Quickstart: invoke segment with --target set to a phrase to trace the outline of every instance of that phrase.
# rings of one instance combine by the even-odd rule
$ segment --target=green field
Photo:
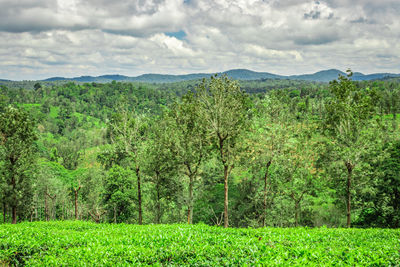
[[[183,265],[216,266],[236,265],[247,266],[261,265],[302,266],[306,265],[325,266],[400,266],[400,230],[386,229],[340,229],[318,228],[290,228],[226,229],[202,225],[148,225],[144,226],[120,224],[98,224],[83,222],[39,222],[35,223],[23,223],[16,225],[0,225],[0,266],[79,266],[83,265],[90,266],[165,265]]]

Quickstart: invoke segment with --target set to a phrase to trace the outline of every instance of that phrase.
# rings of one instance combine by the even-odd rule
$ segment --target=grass
[[[290,266],[396,266],[400,263],[400,230],[386,229],[358,229],[294,228],[227,229],[201,225],[149,225],[143,226],[119,224],[97,224],[85,222],[36,222],[13,225],[1,225],[0,230],[0,262],[20,266],[76,266],[85,265],[90,266],[175,265],[224,266],[231,265],[252,266],[257,265]]]

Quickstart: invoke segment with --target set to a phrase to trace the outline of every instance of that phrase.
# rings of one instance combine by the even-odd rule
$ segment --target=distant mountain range
[[[144,74],[136,77],[132,77],[121,75],[104,75],[95,77],[93,76],[83,76],[71,78],[57,77],[52,77],[41,81],[62,81],[93,82],[104,83],[114,81],[134,81],[139,82],[162,83],[169,83],[207,78],[216,73],[196,73],[194,74],[178,75],[156,74]],[[328,82],[332,80],[337,79],[339,74],[346,75],[344,72],[336,69],[325,70],[310,74],[285,76],[264,72],[257,72],[245,69],[232,69],[221,73],[225,74],[234,79],[243,80],[277,79],[283,79],[302,80],[320,82]],[[400,74],[384,73],[378,73],[365,75],[356,71],[353,75],[352,79],[357,81],[366,80],[372,80],[383,79],[389,77],[400,77]]]
[[[338,74],[345,75],[347,74],[337,69],[329,69],[331,70],[326,70],[317,72],[313,74],[295,75],[289,76],[286,78],[292,79],[323,82],[328,82],[338,78]],[[400,74],[386,73],[380,73],[368,74],[366,75],[362,73],[358,72],[354,72],[352,78],[352,80],[357,81],[376,80],[393,77],[400,77]]]

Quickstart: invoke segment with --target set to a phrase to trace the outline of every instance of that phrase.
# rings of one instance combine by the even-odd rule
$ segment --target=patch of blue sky
[[[186,33],[182,30],[175,32],[165,32],[165,33],[167,36],[174,37],[180,40],[182,40],[186,37]]]

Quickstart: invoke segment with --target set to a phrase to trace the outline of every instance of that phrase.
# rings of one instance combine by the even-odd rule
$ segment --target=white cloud
[[[107,73],[118,73],[132,76],[148,72],[165,73],[180,73],[221,71],[233,68],[247,68],[259,71],[275,72],[279,74],[293,74],[316,71],[325,68],[350,68],[368,73],[384,71],[399,72],[400,46],[400,22],[398,18],[400,4],[398,0],[373,1],[369,0],[284,1],[276,0],[265,1],[259,0],[191,0],[186,3],[182,0],[137,0],[133,1],[85,0],[0,0],[0,78],[23,79],[45,78],[51,76],[99,75]],[[186,35],[183,39],[178,39],[166,33],[184,31]]]

